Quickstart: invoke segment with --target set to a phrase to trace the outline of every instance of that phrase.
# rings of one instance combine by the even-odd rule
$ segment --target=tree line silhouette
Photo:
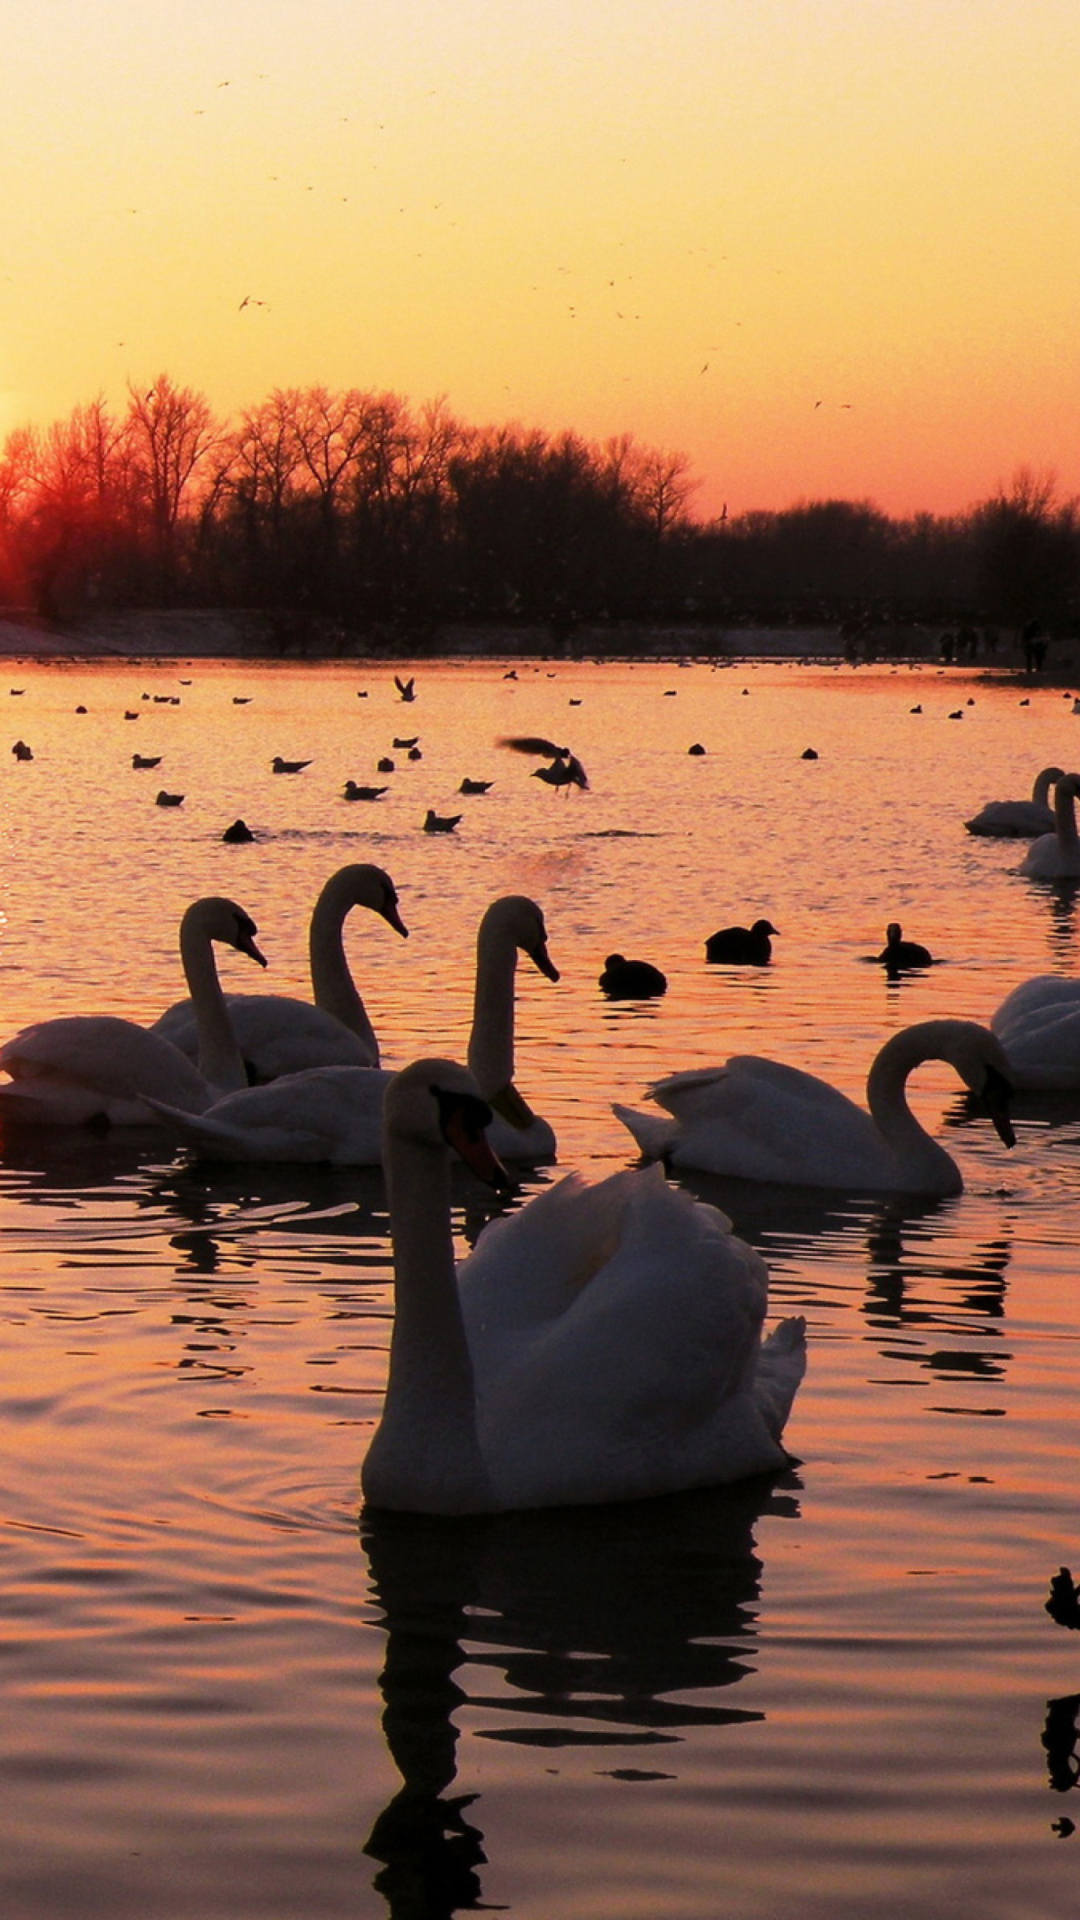
[[[418,647],[443,623],[544,624],[556,633],[611,623],[768,624],[978,623],[1073,633],[1080,613],[1080,502],[1060,497],[1053,478],[1026,470],[964,514],[892,519],[867,501],[825,500],[703,521],[690,511],[698,484],[684,455],[643,447],[628,433],[600,443],[514,424],[479,429],[457,420],[443,399],[416,408],[399,395],[313,387],[277,390],[230,422],[216,419],[205,397],[163,375],[146,386],[131,384],[122,414],[98,398],[48,427],[24,426],[9,434],[0,453],[0,601],[61,622],[140,606],[241,608],[334,621],[353,634],[385,634]]]

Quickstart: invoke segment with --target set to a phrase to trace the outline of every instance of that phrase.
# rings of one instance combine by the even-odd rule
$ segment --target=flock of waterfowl
[[[870,1065],[865,1109],[817,1076],[756,1055],[665,1077],[646,1090],[655,1108],[612,1107],[649,1164],[587,1186],[572,1174],[489,1226],[467,1260],[455,1267],[450,1226],[450,1159],[454,1151],[492,1184],[506,1181],[501,1161],[540,1166],[556,1158],[555,1134],[515,1087],[514,1004],[518,955],[556,981],[542,909],[524,894],[492,901],[478,926],[474,1010],[466,1066],[435,1056],[395,1074],[381,1067],[379,1045],[344,952],[344,922],[360,906],[406,938],[394,882],[378,865],[345,865],[325,882],[310,919],[311,997],[223,993],[213,951],[220,943],[265,966],[250,915],[220,896],[197,899],[182,916],[179,951],[189,994],[148,1027],[111,1016],[62,1016],[25,1028],[0,1047],[2,1125],[160,1125],[204,1158],[384,1166],[395,1258],[395,1317],[385,1409],[364,1468],[364,1492],[372,1503],[444,1514],[623,1499],[741,1478],[784,1465],[783,1430],[805,1366],[805,1323],[788,1319],[763,1341],[768,1279],[763,1260],[734,1234],[727,1217],[665,1181],[664,1166],[774,1184],[949,1196],[963,1187],[957,1162],[910,1112],[906,1081],[923,1061],[947,1061],[1011,1146],[1008,1099],[1013,1087],[1080,1086],[1080,984],[1057,978],[1025,981],[985,1026],[963,1019],[926,1020],[893,1034]],[[973,834],[1037,835],[1021,870],[1037,876],[1080,871],[1074,807],[1080,778],[1051,767],[1039,775],[1031,802],[997,803],[966,823]],[[765,919],[720,929],[705,942],[708,963],[767,967],[778,928]],[[667,979],[652,963],[609,955],[599,985],[610,997],[662,994]],[[554,786],[588,785],[579,759],[540,736],[513,736],[502,744],[551,759],[538,773]],[[891,975],[933,964],[931,952],[891,922],[879,961]],[[275,757],[274,772],[299,773],[306,764]],[[428,831],[450,830],[455,823],[429,813]],[[1053,829],[1043,833],[1049,790],[1054,789]],[[413,698],[413,682],[397,680],[401,699]]]

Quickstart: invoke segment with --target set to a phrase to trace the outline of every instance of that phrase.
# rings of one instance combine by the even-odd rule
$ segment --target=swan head
[[[994,1034],[978,1023],[955,1019],[938,1020],[905,1030],[914,1037],[921,1036],[929,1049],[922,1057],[943,1059],[951,1065],[989,1118],[1003,1143],[1012,1148],[1015,1144],[1015,1135],[1009,1113],[1009,1103],[1014,1089],[1007,1056]]]
[[[408,938],[408,929],[401,919],[397,891],[389,874],[379,866],[369,863],[351,863],[336,871],[327,882],[320,896],[320,903],[325,900],[330,911],[344,915],[352,906],[363,906],[377,913],[402,937]],[[345,784],[357,791],[356,783],[350,781]]]
[[[268,962],[255,943],[257,924],[237,903],[225,897],[207,896],[189,905],[181,921],[181,945],[191,936],[227,944],[265,968]]]
[[[558,983],[560,975],[548,952],[546,925],[542,911],[538,904],[528,896],[506,895],[491,903],[481,920],[479,941],[495,936],[509,939],[546,978]]]
[[[498,1189],[509,1189],[514,1184],[491,1148],[485,1131],[494,1118],[491,1106],[481,1096],[473,1076],[458,1063],[442,1058],[423,1058],[397,1074],[389,1084],[384,1097],[384,1134],[430,1150],[452,1151],[458,1155],[483,1182]]]

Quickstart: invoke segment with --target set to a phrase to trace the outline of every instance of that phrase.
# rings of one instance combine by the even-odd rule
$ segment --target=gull
[[[280,755],[275,755],[272,762],[272,772],[276,774],[297,774],[312,764],[311,760],[304,760],[292,761],[283,759]]]
[[[541,736],[503,736],[496,743],[522,753],[552,757],[552,765],[534,770],[534,776],[553,786],[567,788],[572,784],[586,791],[590,785],[583,765],[567,746],[560,746]]]

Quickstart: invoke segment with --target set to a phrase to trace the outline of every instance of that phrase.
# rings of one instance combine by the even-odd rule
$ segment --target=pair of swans
[[[388,1071],[342,1066],[324,1066],[283,1076],[269,1084],[244,1088],[197,1115],[164,1102],[154,1102],[156,1115],[203,1157],[223,1160],[327,1163],[337,1165],[376,1165],[381,1161],[383,1097],[393,1075]],[[468,1054],[470,1069],[496,1113],[491,1140],[502,1156],[528,1165],[554,1160],[557,1140],[549,1123],[532,1112],[514,1084],[514,1004],[517,955],[523,952],[546,977],[557,982],[559,974],[549,956],[543,915],[534,900],[516,895],[496,899],[485,912],[478,933],[473,1022]]]
[[[1076,797],[1080,792],[1080,775],[1070,773],[1059,777],[1055,787],[1054,812],[1055,819],[1054,830],[1034,840],[1020,865],[1019,872],[1028,877],[1051,880],[1080,877],[1080,839],[1078,835],[1075,808]]]
[[[375,1507],[455,1515],[634,1499],[735,1480],[789,1464],[780,1438],[805,1367],[805,1322],[787,1319],[762,1343],[769,1274],[760,1255],[734,1237],[724,1215],[667,1186],[659,1169],[617,1173],[590,1189],[573,1175],[487,1227],[469,1258],[455,1268],[450,1215],[450,1147],[489,1180],[497,1172],[484,1134],[489,1112],[471,1076],[451,1061],[420,1060],[395,1078],[385,1094],[385,1154],[395,1272],[395,1312],[384,1410],[361,1473],[365,1499]]]
[[[1055,817],[1048,800],[1050,788],[1064,777],[1062,769],[1052,766],[1041,770],[1034,781],[1031,798],[1026,800],[996,801],[988,803],[971,819],[964,823],[968,832],[979,837],[1032,838],[1055,831]]]
[[[392,878],[380,867],[367,863],[353,863],[338,869],[324,884],[313,909],[309,930],[309,960],[314,1003],[283,995],[227,995],[226,1000],[234,1034],[247,1068],[246,1082],[257,1083],[318,1066],[379,1067],[379,1043],[350,969],[344,948],[344,924],[353,907],[364,907],[383,919],[401,937],[408,938]],[[194,1060],[197,1049],[196,1010],[191,998],[175,1003],[154,1024],[153,1029]]]
[[[0,1046],[0,1066],[11,1078],[0,1086],[0,1121],[28,1124],[74,1126],[103,1121],[121,1125],[146,1125],[156,1118],[146,1101],[153,1096],[193,1112],[204,1111],[225,1092],[246,1085],[245,1064],[235,1040],[214,957],[214,943],[226,944],[264,967],[267,963],[255,943],[256,924],[237,903],[222,897],[205,897],[188,906],[180,925],[180,954],[197,1019],[197,1060],[195,1064],[165,1037],[130,1020],[109,1016],[72,1016],[49,1019],[24,1029]]]
[[[968,1089],[981,1098],[1003,1142],[1015,1144],[1006,1108],[1012,1082],[1005,1050],[990,1030],[965,1020],[941,1019],[919,1023],[895,1033],[878,1052],[867,1077],[867,1112],[824,1080],[787,1065],[756,1056],[734,1056],[724,1066],[675,1074],[647,1089],[665,1114],[641,1112],[616,1103],[613,1109],[647,1158],[722,1175],[769,1183],[948,1196],[963,1191],[960,1168],[942,1145],[928,1134],[907,1106],[906,1085],[909,1074],[925,1061],[942,1060],[952,1065]]]

